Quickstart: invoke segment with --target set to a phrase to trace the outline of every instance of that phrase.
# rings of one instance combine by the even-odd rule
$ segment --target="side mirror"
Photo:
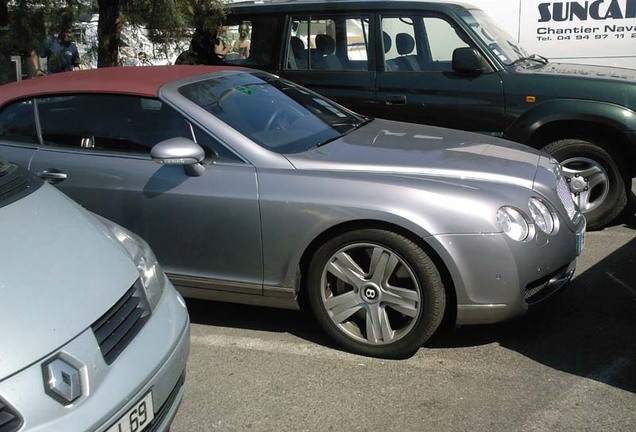
[[[160,142],[153,146],[150,152],[151,158],[160,164],[173,165],[183,165],[187,174],[191,176],[199,176],[206,170],[200,162],[204,159],[205,155],[203,148],[196,143],[188,139],[180,137],[175,137]]]
[[[463,48],[458,48],[453,51],[452,64],[453,71],[460,73],[477,74],[483,73],[485,69],[484,64],[484,60],[481,54],[477,49],[469,47],[461,47]]]

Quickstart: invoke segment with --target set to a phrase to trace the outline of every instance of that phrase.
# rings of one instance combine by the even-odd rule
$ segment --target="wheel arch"
[[[636,146],[630,143],[624,134],[613,125],[605,123],[597,123],[579,119],[570,119],[554,121],[544,124],[531,135],[527,144],[532,147],[540,149],[557,140],[570,138],[577,139],[581,139],[585,141],[592,141],[610,154],[622,171],[633,177],[636,173]]]
[[[445,328],[455,324],[457,311],[457,299],[454,282],[448,268],[441,257],[427,241],[404,227],[389,222],[378,220],[366,219],[343,222],[329,228],[317,235],[309,244],[304,251],[299,262],[299,268],[300,274],[298,290],[298,302],[301,308],[308,310],[307,280],[310,262],[317,249],[326,242],[346,232],[364,229],[381,229],[398,233],[418,245],[428,255],[435,265],[441,276],[446,296],[446,308],[440,328]]]
[[[506,131],[505,137],[539,149],[558,139],[575,138],[586,140],[595,139],[595,143],[601,146],[625,168],[629,167],[629,174],[633,176],[636,172],[636,168],[631,168],[636,165],[636,138],[632,139],[628,138],[629,131],[636,131],[636,112],[617,105],[603,102],[579,100],[552,100],[539,105],[521,115]]]

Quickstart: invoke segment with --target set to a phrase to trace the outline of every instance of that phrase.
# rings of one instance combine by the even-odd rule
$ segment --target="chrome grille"
[[[20,429],[22,425],[22,420],[18,413],[1,399],[0,400],[0,432],[12,432],[16,431]]]
[[[134,338],[150,317],[151,313],[140,278],[135,283],[117,303],[97,321],[91,326],[99,345],[103,356],[107,364],[111,364]]]
[[[577,212],[574,202],[572,198],[570,190],[564,176],[561,176],[557,184],[557,193],[562,204],[563,204],[570,219],[573,220]]]

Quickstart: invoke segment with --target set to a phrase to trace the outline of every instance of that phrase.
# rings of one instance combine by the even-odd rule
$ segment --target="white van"
[[[636,69],[636,0],[585,0],[563,1],[529,0],[467,0],[466,2],[481,8],[497,22],[501,28],[514,37],[529,52],[539,54],[555,62],[600,65]]]

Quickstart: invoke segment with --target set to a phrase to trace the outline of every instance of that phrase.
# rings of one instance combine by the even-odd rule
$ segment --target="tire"
[[[328,241],[318,249],[311,260],[307,282],[308,295],[311,308],[323,330],[339,344],[351,352],[367,356],[394,359],[409,357],[431,337],[442,321],[446,299],[444,287],[438,270],[427,254],[417,245],[401,235],[388,231],[376,229],[364,229],[345,233]]]
[[[585,216],[587,221],[587,229],[592,230],[601,229],[615,219],[625,207],[628,199],[626,180],[616,162],[604,148],[592,142],[579,139],[563,139],[551,143],[542,149],[554,156],[562,165],[564,174],[567,178],[574,201]]]

